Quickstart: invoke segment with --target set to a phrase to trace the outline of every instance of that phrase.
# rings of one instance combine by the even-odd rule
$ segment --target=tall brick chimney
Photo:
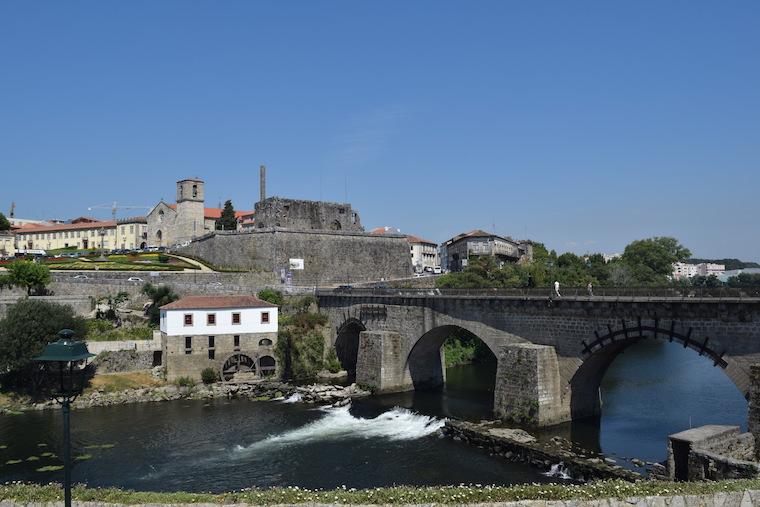
[[[260,167],[260,202],[263,202],[266,198],[266,168],[263,164]]]

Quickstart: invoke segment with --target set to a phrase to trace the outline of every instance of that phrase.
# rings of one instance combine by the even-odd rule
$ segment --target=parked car
[[[85,274],[78,274],[72,277],[74,279],[87,279],[91,278],[87,275]]]
[[[441,266],[435,266],[431,269],[433,269],[433,274],[442,274],[442,270]]]
[[[347,284],[343,284],[345,285],[340,285],[336,288],[336,292],[348,292],[352,291],[353,287],[354,286]]]
[[[143,282],[143,279],[139,278],[140,277],[132,276],[134,277],[130,277],[126,280],[129,282]]]

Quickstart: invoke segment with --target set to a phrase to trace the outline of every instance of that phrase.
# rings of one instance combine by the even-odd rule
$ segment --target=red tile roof
[[[262,300],[254,296],[244,296],[188,296],[163,306],[159,309],[166,310],[178,310],[209,309],[246,308],[277,308],[277,305]]]
[[[23,234],[28,233],[35,233],[59,231],[77,230],[99,228],[103,227],[108,228],[115,227],[117,222],[109,221],[97,221],[95,222],[90,222],[71,224],[57,224],[44,226],[42,225],[34,225],[24,226],[16,232]]]
[[[438,245],[435,242],[426,240],[416,236],[412,235],[406,235],[407,241],[408,243],[413,244],[429,244]]]
[[[222,208],[204,208],[204,218],[211,219],[217,219],[221,218]],[[246,216],[250,216],[254,214],[255,211],[249,210],[247,211],[235,211],[235,217],[239,219],[240,218]],[[176,204],[171,204],[167,206],[172,209],[176,209]]]
[[[401,232],[398,228],[387,226],[382,227],[378,227],[371,230],[370,234],[374,235],[397,234],[401,234]]]

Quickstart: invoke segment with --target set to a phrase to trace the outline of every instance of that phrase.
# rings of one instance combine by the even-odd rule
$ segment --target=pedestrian
[[[555,281],[554,284],[554,290],[556,297],[560,298],[561,297],[560,290],[560,283],[557,281]]]
[[[589,282],[587,285],[587,289],[588,295],[589,297],[593,297],[593,287],[592,282]]]

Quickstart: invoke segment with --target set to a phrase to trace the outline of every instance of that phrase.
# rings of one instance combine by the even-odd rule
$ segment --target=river
[[[490,416],[493,368],[478,364],[448,369],[448,388],[440,392],[414,392],[376,397],[356,403],[349,409],[320,409],[292,403],[233,400],[164,402],[77,410],[72,413],[73,456],[78,457],[73,470],[73,480],[95,486],[115,486],[139,490],[223,491],[248,487],[295,486],[308,488],[371,487],[398,484],[503,484],[551,480],[536,469],[487,456],[483,451],[441,438],[437,431],[445,417],[479,420]],[[586,448],[596,449],[614,457],[634,457],[657,462],[665,458],[666,435],[693,426],[710,423],[746,425],[746,402],[724,373],[693,352],[671,344],[649,341],[634,346],[613,363],[603,382],[603,415],[600,419],[563,425],[541,435],[561,434]],[[60,410],[0,416],[0,480],[61,481],[62,472],[44,467],[60,465]]]

